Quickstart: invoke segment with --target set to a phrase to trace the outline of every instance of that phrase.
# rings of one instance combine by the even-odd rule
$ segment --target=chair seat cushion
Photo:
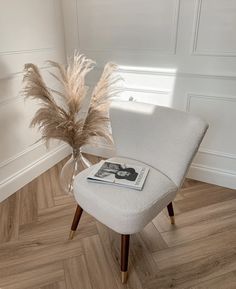
[[[78,203],[83,209],[102,223],[121,234],[130,234],[138,232],[147,224],[164,208],[173,200],[178,189],[174,183],[169,178],[159,171],[145,164],[138,161],[119,157],[115,157],[108,160],[111,161],[132,164],[140,166],[149,167],[149,172],[143,188],[141,191],[110,184],[104,184],[92,182],[87,180],[87,177],[97,164],[81,172],[75,177],[74,186],[74,192],[75,198]]]

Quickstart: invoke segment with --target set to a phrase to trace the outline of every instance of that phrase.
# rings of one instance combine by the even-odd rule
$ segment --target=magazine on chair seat
[[[145,167],[137,166],[132,164],[107,161],[101,161],[98,166],[92,171],[88,177],[87,176],[88,181],[92,181],[100,183],[104,183],[117,185],[132,188],[138,190],[142,190],[145,180],[149,171],[149,167]]]

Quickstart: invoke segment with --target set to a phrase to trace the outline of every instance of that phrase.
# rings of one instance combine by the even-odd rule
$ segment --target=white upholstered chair
[[[171,223],[174,224],[174,213],[172,203],[182,183],[193,158],[197,151],[207,129],[208,125],[200,118],[187,113],[172,109],[148,104],[133,102],[114,102],[111,107],[110,112],[110,116],[113,136],[116,148],[117,155],[109,160],[150,167],[150,170],[142,191],[135,190],[123,187],[110,185],[106,185],[87,181],[86,177],[94,167],[93,166],[83,171],[75,177],[74,188],[75,198],[78,204],[71,229],[71,239],[77,227],[81,216],[83,209],[101,222],[121,235],[121,269],[122,283],[126,282],[127,277],[129,242],[129,235],[140,231],[159,213],[167,206],[171,219]]]

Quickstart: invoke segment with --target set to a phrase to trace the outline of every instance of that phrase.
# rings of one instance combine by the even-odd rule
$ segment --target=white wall
[[[63,0],[66,32],[66,39],[67,51],[71,52],[74,48],[78,48],[88,56],[97,61],[100,68],[110,59],[122,66],[120,71],[125,79],[126,91],[122,97],[145,101],[173,107],[200,115],[209,122],[210,128],[188,175],[193,178],[229,187],[236,188],[236,45],[236,0],[128,0]]]
[[[62,144],[54,143],[47,151],[43,142],[35,143],[35,141],[39,139],[40,135],[35,129],[29,129],[29,124],[36,108],[36,104],[30,101],[24,102],[24,99],[20,92],[22,88],[22,71],[25,63],[30,62],[37,64],[46,71],[45,66],[45,60],[52,59],[62,62],[65,62],[64,39],[63,20],[60,1],[54,0],[0,0],[0,201],[1,201],[27,183],[68,154],[68,148]]]

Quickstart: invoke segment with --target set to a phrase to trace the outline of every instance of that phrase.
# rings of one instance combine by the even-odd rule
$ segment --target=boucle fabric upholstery
[[[116,147],[117,157],[111,158],[110,161],[116,161],[143,166],[148,166],[150,170],[142,191],[139,191],[109,184],[102,184],[90,182],[86,179],[88,175],[94,168],[94,166],[83,171],[75,177],[74,188],[75,198],[81,207],[95,218],[115,231],[122,234],[131,234],[139,231],[173,200],[183,180],[193,158],[196,153],[208,126],[204,121],[197,117],[187,113],[164,107],[148,104],[132,102],[114,102],[111,107],[110,112],[111,123],[114,140]]]
[[[203,120],[198,117],[188,113],[173,109],[149,104],[128,102],[114,102],[110,111],[110,115],[114,140],[116,147],[116,155],[135,159],[147,163],[163,172],[178,186],[180,186],[192,159],[196,152],[200,144],[208,126]]]
[[[160,172],[150,167],[150,169],[142,191],[132,189],[108,184],[101,184],[88,181],[86,178],[94,167],[93,167],[83,171],[75,178],[74,186],[75,196],[76,200],[83,209],[104,224],[111,228],[115,231],[122,234],[131,234],[139,231],[147,224],[165,207],[172,201],[176,194],[177,187],[171,180]],[[145,167],[146,165],[137,161],[129,159],[116,157],[118,158],[111,158],[110,161],[118,161],[124,163],[134,164]]]

